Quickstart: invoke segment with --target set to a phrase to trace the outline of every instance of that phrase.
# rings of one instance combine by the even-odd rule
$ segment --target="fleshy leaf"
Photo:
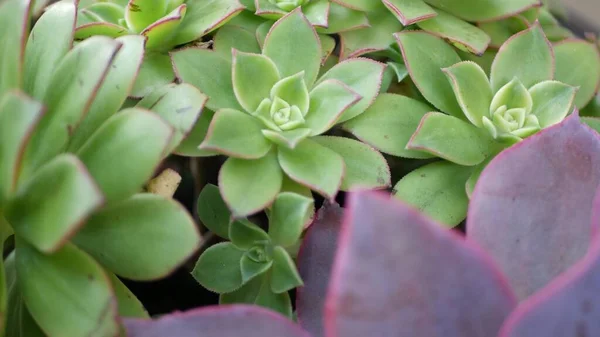
[[[243,28],[230,25],[226,25],[217,31],[214,37],[213,50],[219,53],[225,58],[232,58],[232,50],[235,49],[242,52],[249,53],[259,54],[261,50],[256,37],[251,31]]]
[[[243,284],[240,266],[240,261],[245,252],[229,242],[224,242],[212,246],[205,250],[198,260],[192,273],[195,279],[204,287],[211,291],[218,293],[227,293],[236,290]]]
[[[299,194],[288,192],[282,192],[277,197],[272,206],[269,215],[269,236],[274,244],[286,247],[293,246],[299,240],[311,210],[314,202],[312,198],[308,198]]]
[[[430,336],[465,337],[494,336],[515,305],[515,299],[495,266],[482,251],[468,243],[451,231],[443,229],[440,225],[416,212],[402,203],[373,192],[358,192],[351,195],[341,234],[342,239],[336,255],[326,306],[325,321],[326,331],[336,331],[339,336],[349,337],[370,335],[377,336]]]
[[[457,53],[445,42],[441,39],[426,32],[412,31],[396,33],[395,36],[403,55],[404,61],[409,71],[410,76],[421,93],[429,102],[442,111],[459,118],[464,118],[464,115],[458,103],[451,86],[441,69],[449,67],[461,61]],[[430,52],[433,50],[437,51],[434,53]]]
[[[471,199],[467,223],[468,239],[475,241],[491,254],[506,275],[519,298],[523,299],[544,286],[583,256],[590,242],[590,217],[592,210],[592,203],[600,178],[600,136],[581,123],[576,113],[558,125],[545,129],[502,152],[489,164],[480,177]]]
[[[493,93],[487,76],[481,67],[474,62],[466,61],[454,65],[448,68],[443,69],[451,84],[459,104],[463,112],[472,124],[478,127],[482,127],[482,116],[488,115],[493,96]]]
[[[343,179],[345,168],[343,158],[335,152],[309,139],[305,139],[293,150],[280,148],[278,152],[278,158],[282,169],[291,179],[314,190],[328,199],[333,199],[337,193],[341,185]]]
[[[240,220],[232,222],[229,227],[229,237],[232,243],[237,247],[244,250],[250,250],[256,245],[263,245],[269,241],[269,236],[264,230],[253,223],[245,219],[240,219]],[[245,283],[248,280],[244,280]]]
[[[146,28],[162,17],[165,13],[167,8],[167,1],[143,0],[130,0],[127,5],[125,12],[125,19],[128,27],[135,33],[141,33]]]
[[[554,51],[556,58],[556,64],[555,79],[564,83],[579,87],[577,95],[575,99],[575,105],[579,108],[585,107],[592,99],[600,86],[600,54],[599,47],[587,41],[570,39],[554,45]]]
[[[520,108],[526,110],[524,112],[531,111],[533,104],[531,96],[524,84],[516,77],[499,89],[492,100],[490,105],[489,112],[493,113],[504,105],[507,109]]]
[[[248,257],[248,253],[242,257],[240,262],[242,277],[242,281],[244,284],[250,281],[256,277],[264,273],[272,267],[274,261],[267,261],[259,262],[255,261]]]
[[[29,20],[31,1],[15,0],[5,0],[0,5],[0,42],[0,72],[0,97],[6,92],[12,89],[17,89],[21,87],[23,80],[22,76],[25,47],[25,43],[28,34]]]
[[[218,153],[211,151],[198,149],[198,147],[204,140],[208,131],[210,124],[215,113],[205,107],[201,113],[193,127],[177,148],[173,150],[173,153],[183,156],[192,157],[208,157],[218,155]]]
[[[407,145],[407,149],[424,151],[458,164],[461,165],[472,166],[480,163],[491,154],[495,146],[495,142],[485,131],[454,117],[432,111],[424,116],[418,128],[409,141]]]
[[[306,115],[310,102],[309,93],[304,80],[304,73],[303,71],[293,75],[282,79],[273,86],[270,92],[270,98],[278,97],[291,105],[295,105],[299,108],[303,115]]]
[[[427,113],[433,110],[429,105],[405,96],[385,93],[378,96],[372,106],[359,116],[343,124],[343,128],[350,132],[359,139],[385,153],[406,158],[414,158],[423,159],[433,157],[429,154],[424,152],[406,149],[406,145],[411,137],[417,129],[423,116]]]
[[[545,81],[537,84],[529,89],[533,103],[532,114],[536,115],[542,128],[553,125],[562,121],[572,109],[575,96],[577,92],[577,88],[571,86],[557,81]]]
[[[494,21],[520,13],[529,9],[540,5],[539,0],[504,0],[500,2],[493,0],[426,0],[427,3],[437,8],[442,8],[452,14],[467,21],[477,22],[478,21]]]
[[[34,319],[49,336],[89,336],[95,334],[101,336],[114,336],[118,333],[117,314],[117,304],[111,289],[110,281],[102,269],[92,258],[71,244],[65,245],[62,249],[51,255],[47,255],[39,252],[33,247],[21,240],[16,241],[16,268],[18,276],[18,282],[26,305]]]
[[[270,272],[263,274],[247,283],[239,289],[233,292],[221,295],[219,301],[219,305],[224,305],[238,303],[242,303],[253,304],[267,308],[291,318],[292,314],[292,307],[289,294],[286,292],[279,294],[274,293],[270,287]]]
[[[320,68],[321,52],[321,46],[317,34],[302,12],[299,7],[285,16],[275,23],[269,32],[264,43],[263,50],[263,54],[271,59],[276,65],[282,77],[290,76],[298,73],[304,70],[306,85],[311,88],[316,79]]]
[[[230,212],[222,198],[218,187],[208,183],[199,194],[197,204],[197,212],[200,220],[204,226],[221,238],[228,239],[229,237]]]
[[[274,143],[280,146],[284,146],[290,149],[294,149],[300,142],[308,137],[312,134],[312,130],[307,128],[299,128],[292,130],[279,132],[266,129],[262,130],[264,137],[268,139]]]
[[[269,93],[275,84],[279,81],[280,77],[277,67],[273,61],[264,55],[240,52],[233,50],[233,68],[232,72],[233,84],[233,89],[239,103],[247,112],[252,113],[256,111],[263,99],[270,97]]]
[[[344,113],[348,111],[363,98],[351,88],[339,80],[331,79],[319,83],[310,93],[310,105],[308,113],[306,117],[305,126],[312,130],[312,135],[319,135],[329,130],[341,118]]]
[[[283,177],[283,173],[280,167],[275,153],[271,152],[260,159],[252,160],[229,158],[221,168],[219,175],[219,187],[224,200],[232,212],[234,217],[244,217],[260,211],[269,206],[275,199],[277,194],[280,190]]]
[[[359,101],[345,111],[338,123],[340,123],[355,117],[364,112],[374,101],[379,92],[385,68],[384,64],[363,58],[344,61],[336,65],[320,78],[318,84],[322,84],[328,80],[338,80],[346,85],[361,97]]]
[[[286,318],[266,309],[247,305],[237,305],[233,306],[208,307],[177,314],[166,315],[154,321],[127,319],[125,323],[128,337],[162,337],[167,336],[190,337],[197,336],[200,330],[204,337],[217,337],[241,335],[248,337],[262,337],[266,336],[289,337],[309,337],[306,333]]]
[[[136,297],[122,282],[114,273],[107,272],[109,278],[116,298],[118,303],[118,308],[119,316],[123,317],[140,318],[148,318],[150,317],[148,313],[141,302]]]
[[[388,8],[399,20],[404,26],[406,26],[433,18],[438,14],[422,0],[384,0],[383,2]]]
[[[127,29],[119,25],[114,24],[106,22],[93,22],[91,23],[85,24],[78,27],[75,31],[74,36],[76,39],[83,40],[89,38],[93,36],[105,36],[113,38],[123,36],[128,34]]]
[[[373,11],[379,9],[383,7],[381,3],[379,1],[365,0],[335,0],[335,2],[352,9],[363,11]]]
[[[174,81],[175,77],[169,55],[163,53],[146,50],[143,61],[138,73],[135,84],[129,95],[132,97],[141,99],[155,90]]]
[[[274,248],[273,255],[273,264],[271,278],[271,290],[277,294],[283,293],[303,285],[303,283],[294,262],[284,248],[278,246]]]
[[[391,186],[391,175],[389,167],[384,157],[377,151],[371,147],[358,141],[349,138],[330,136],[321,136],[313,138],[315,141],[342,156],[345,164],[345,173],[340,189],[344,191],[348,191],[355,188],[374,189],[384,189]]]
[[[146,47],[149,49],[159,49],[164,48],[165,42],[174,34],[181,23],[183,22],[187,9],[186,5],[182,4],[170,13],[159,20],[146,27],[140,34],[147,37]]]
[[[312,0],[303,6],[302,10],[309,22],[315,27],[328,27],[328,21],[330,6],[329,0]]]
[[[492,65],[490,79],[493,91],[496,92],[502,87],[516,77],[528,88],[542,81],[551,80],[554,75],[554,56],[552,48],[543,31],[538,22],[530,28],[514,35],[502,45]]]
[[[74,155],[64,154],[55,158],[39,169],[19,190],[11,200],[7,207],[5,216],[20,238],[26,240],[37,249],[45,253],[54,252],[64,245],[80,226],[84,224],[84,220],[103,203],[103,196],[96,184],[83,165]]]
[[[328,22],[328,27],[326,28],[318,27],[317,32],[324,34],[331,34],[363,28],[369,27],[369,20],[364,12],[352,9],[330,1],[330,3]]]
[[[190,256],[194,253],[200,244],[200,236],[191,217],[183,207],[173,200],[152,194],[138,194],[126,200],[103,209],[95,214],[87,221],[85,226],[78,232],[73,241],[96,259],[101,264],[118,275],[134,280],[150,280],[164,277],[172,272]]]
[[[403,29],[402,25],[395,16],[391,14],[388,10],[384,9],[374,12],[369,12],[367,17],[365,17],[366,25],[362,27],[358,27],[345,31],[339,32],[341,44],[340,59],[350,59],[368,53],[384,50],[394,43],[393,33]],[[377,22],[377,25],[370,25],[369,22]]]
[[[101,189],[109,203],[124,199],[139,191],[142,186],[152,175],[156,167],[164,156],[171,137],[173,133],[173,129],[157,115],[148,111],[136,108],[131,108],[122,111],[108,119],[88,140],[80,149],[77,154]]]
[[[465,185],[470,176],[473,169],[469,167],[462,166],[443,161],[426,165],[411,172],[402,178],[394,187],[394,196],[414,207],[424,214],[450,227],[454,227],[464,220],[467,213],[467,208],[469,200],[466,193]]]

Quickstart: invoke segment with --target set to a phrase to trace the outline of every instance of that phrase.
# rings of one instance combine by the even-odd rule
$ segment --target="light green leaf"
[[[474,22],[481,21],[491,21],[500,19],[511,16],[537,6],[540,4],[538,0],[504,0],[500,1],[492,0],[424,0],[429,4],[437,8],[444,8],[447,12],[465,20]]]
[[[269,237],[267,233],[255,224],[245,219],[240,219],[240,220],[231,222],[229,226],[229,237],[232,243],[237,247],[244,250],[249,250],[257,245],[263,245],[269,241]]]
[[[214,111],[223,108],[230,108],[240,110],[244,110],[238,102],[233,90],[232,77],[232,68],[231,59],[223,57],[222,54],[214,52],[210,50],[197,48],[187,48],[171,53],[174,67],[179,78],[184,82],[192,84],[209,97],[207,107]]]
[[[321,47],[319,39],[316,32],[302,12],[299,7],[275,23],[269,32],[264,43],[263,50],[263,54],[271,59],[276,64],[281,76],[286,77],[305,71],[305,83],[310,88],[315,81],[319,71],[321,56]]]
[[[174,154],[191,157],[206,157],[218,155],[218,153],[212,151],[202,150],[198,148],[198,145],[202,143],[204,140],[208,131],[210,123],[215,113],[211,110],[204,108],[193,127],[177,148],[173,152]]]
[[[199,218],[203,225],[209,229],[209,230],[222,238],[229,239],[229,227],[231,214],[220,194],[219,188],[216,186],[208,183],[199,194],[197,204],[197,209]]]
[[[119,25],[106,22],[92,22],[79,26],[75,31],[74,35],[75,39],[79,40],[83,40],[89,38],[93,36],[105,36],[113,38],[124,36],[129,33],[127,29]],[[81,10],[80,13],[84,13]]]
[[[77,152],[78,156],[86,166],[104,194],[109,203],[125,199],[140,190],[143,185],[152,175],[156,167],[164,156],[170,139],[173,133],[173,129],[157,115],[148,111],[135,108],[131,108],[122,111],[108,119]]]
[[[135,107],[151,110],[156,113],[172,126],[175,131],[170,141],[170,146],[166,149],[169,153],[173,150],[178,147],[181,142],[190,132],[198,119],[207,100],[207,97],[192,85],[185,83],[180,84],[170,84],[158,89],[154,91],[139,102]]]
[[[391,186],[391,176],[390,169],[384,157],[378,151],[367,145],[349,138],[329,136],[321,136],[313,138],[315,141],[341,155],[344,161],[346,169],[340,190],[349,191],[354,188],[379,189],[384,189]]]
[[[244,251],[239,249],[229,242],[224,242],[209,247],[199,258],[192,272],[193,277],[204,287],[211,291],[221,294],[234,291],[242,286],[242,276],[240,264],[240,260],[244,255]]]
[[[231,109],[222,109],[217,111],[213,118],[204,141],[200,145],[200,149],[214,151],[225,154],[232,157],[246,159],[256,159],[264,157],[271,149],[272,143],[264,137],[261,131],[264,127],[260,121],[254,117],[243,112]]]
[[[274,85],[279,81],[280,77],[278,70],[274,62],[264,55],[240,52],[233,50],[233,68],[232,73],[233,85],[233,89],[239,103],[248,113],[254,113],[264,98],[269,98],[269,94]]]
[[[140,98],[144,97],[157,89],[174,81],[176,76],[173,70],[169,55],[162,53],[150,51],[146,51],[143,61],[138,73],[134,87],[131,91],[130,96],[136,98]]]
[[[247,252],[242,258],[240,262],[240,266],[242,274],[242,279],[244,284],[250,281],[256,277],[264,273],[272,267],[273,261],[266,261],[260,262],[253,260],[249,256]]]
[[[290,247],[297,243],[303,230],[304,226],[310,215],[310,211],[314,204],[312,196],[308,197],[296,193],[288,192],[282,192],[277,197],[271,208],[269,215],[269,236],[274,244],[286,247]]]
[[[221,295],[219,301],[220,306],[221,305],[241,303],[250,304],[261,306],[272,310],[288,317],[292,317],[292,304],[288,293],[274,294],[270,287],[270,273],[265,273],[255,278],[236,291]]]
[[[249,30],[228,24],[218,30],[215,35],[213,45],[213,50],[222,55],[223,58],[231,59],[232,55],[232,50],[235,49],[242,52],[259,54],[261,51],[256,35]]]
[[[300,142],[310,136],[313,130],[306,128],[298,128],[293,130],[287,131],[274,131],[266,129],[262,129],[263,136],[277,145],[286,147],[290,149],[294,149]]]
[[[407,145],[407,149],[418,150],[427,152],[460,165],[471,166],[479,164],[489,156],[495,147],[494,141],[484,130],[451,116],[436,112],[431,112],[424,116],[419,127],[414,134]]]
[[[126,200],[109,206],[94,214],[74,238],[73,242],[86,251],[105,267],[118,275],[134,280],[149,280],[158,279],[166,276],[172,272],[197,250],[200,244],[200,235],[192,218],[182,206],[173,200],[153,194],[138,194]]]
[[[422,95],[432,104],[440,110],[458,118],[465,119],[464,115],[457,101],[451,86],[441,69],[451,66],[461,61],[457,53],[443,40],[426,32],[412,31],[407,31],[394,34],[397,40],[403,55],[405,64],[409,70],[409,74]],[[435,53],[431,52],[435,49]]]
[[[87,6],[80,1],[79,3],[79,7],[85,6],[81,11],[87,11],[92,13],[104,22],[109,22],[114,24],[118,24],[120,19],[124,18],[125,12],[124,6],[120,5],[116,3],[108,2],[95,2]],[[125,1],[125,5],[127,5],[128,1]]]
[[[323,34],[319,34],[319,38],[321,42],[321,47],[322,53],[321,62],[322,66],[332,54],[336,47],[336,42],[334,38],[328,35]]]
[[[386,93],[378,96],[372,106],[359,116],[343,124],[343,128],[350,132],[359,139],[385,153],[400,157],[420,159],[431,158],[430,154],[420,151],[410,150],[406,149],[407,143],[419,125],[421,120],[425,114],[433,110],[430,106],[414,99],[404,96]]]
[[[450,227],[456,226],[465,218],[467,213],[468,199],[465,189],[465,184],[472,171],[471,167],[460,166],[449,162],[441,161],[424,166],[411,172],[399,181],[394,188],[394,196],[415,207],[421,212]]]
[[[266,21],[257,27],[255,34],[258,42],[261,47],[264,46],[264,42],[270,30],[274,24],[274,22],[272,21]]]
[[[596,117],[582,117],[581,120],[591,128],[597,132],[600,133],[600,118]]]
[[[554,65],[554,58],[551,46],[539,24],[535,24],[530,28],[514,35],[502,45],[492,65],[490,78],[493,91],[496,92],[502,87],[516,77],[528,88],[542,81],[553,79]]]
[[[544,128],[561,122],[571,110],[577,93],[577,88],[571,86],[557,81],[545,81],[537,84],[529,89],[533,103],[532,114],[536,115],[542,128]]]
[[[312,130],[312,135],[319,135],[329,130],[340,118],[343,114],[360,101],[363,98],[351,88],[339,80],[331,79],[319,83],[310,93],[310,107],[305,121],[305,125]]]
[[[447,68],[443,69],[453,89],[458,102],[463,112],[470,122],[478,127],[482,127],[482,116],[488,115],[493,96],[493,94],[488,77],[483,70],[476,63],[469,61],[464,61]]]
[[[302,7],[302,10],[306,16],[309,22],[315,27],[328,27],[328,21],[330,6],[329,0],[312,0]]]
[[[184,19],[187,9],[186,5],[182,4],[170,13],[159,20],[146,27],[140,34],[147,37],[146,48],[151,49],[168,49],[165,42],[170,38],[171,38]]]
[[[515,78],[498,90],[491,102],[489,112],[493,113],[502,106],[506,106],[507,109],[519,108],[523,108],[526,112],[531,111],[533,103],[531,95],[527,89],[519,79],[515,77]]]
[[[269,0],[255,0],[256,7],[255,14],[261,17],[271,20],[277,20],[287,14],[287,10],[284,10],[277,5],[273,3]]]
[[[25,177],[30,176],[34,170],[62,151],[67,145],[69,138],[87,111],[108,71],[113,60],[120,47],[120,43],[105,37],[93,37],[78,44],[64,57],[55,70],[43,100],[46,104],[46,112],[32,136],[24,156]]]
[[[255,14],[255,9],[251,9],[246,3],[249,2],[252,4],[251,7],[254,7],[254,0],[241,0],[242,3],[247,6],[247,10],[244,10],[230,20],[226,26],[233,26],[245,29],[254,33],[260,25],[267,20]]]
[[[483,69],[486,74],[489,74],[491,70],[491,66],[495,57],[497,53],[497,50],[488,49],[482,56],[478,56],[467,52],[462,51],[457,49],[458,54],[460,55],[463,60],[473,61],[477,64]]]
[[[136,33],[141,33],[146,28],[158,20],[166,13],[167,7],[167,1],[143,0],[130,0],[127,5],[125,11],[125,18],[128,28]]]
[[[384,50],[394,43],[393,33],[403,30],[403,27],[396,17],[384,8],[382,10],[374,12],[368,12],[366,18],[367,24],[363,27],[358,27],[343,31],[339,33],[341,42],[340,59],[350,59],[368,53]],[[371,25],[370,22],[378,22],[374,25]]]
[[[369,21],[365,13],[365,12],[349,8],[333,2],[330,3],[328,22],[327,28],[317,27],[318,34],[333,34],[341,32],[354,30],[369,27]]]
[[[21,87],[23,80],[22,75],[23,67],[24,51],[23,47],[28,33],[30,7],[32,1],[14,0],[5,0],[0,3],[0,75],[0,97],[6,92],[12,89],[16,89]]]
[[[38,170],[26,184],[22,186],[11,200],[5,212],[5,216],[19,237],[27,241],[38,249],[45,253],[53,252],[61,248],[70,237],[75,234],[76,230],[84,224],[84,220],[103,203],[103,196],[83,165],[74,155],[64,154],[55,158]]]
[[[282,169],[291,179],[319,193],[328,199],[333,199],[337,193],[341,185],[345,169],[343,158],[335,152],[309,139],[304,139],[294,150],[280,148],[278,152],[278,158]]]
[[[380,9],[383,7],[380,1],[366,0],[336,0],[336,2],[346,7],[362,11],[366,11],[366,12],[375,10]]]
[[[115,336],[119,329],[117,321],[117,304],[114,297],[109,279],[100,266],[89,256],[71,244],[65,245],[62,249],[51,255],[47,255],[39,252],[33,247],[18,239],[16,243],[16,270],[19,278],[18,280],[24,301],[33,318],[50,337],[110,336]]]
[[[284,248],[280,247],[275,247],[273,253],[273,263],[271,279],[271,289],[274,293],[279,294],[284,293],[297,287],[304,285],[304,284],[294,262]]]
[[[556,59],[556,64],[555,79],[562,82],[570,85],[579,87],[575,100],[575,105],[580,109],[586,106],[593,98],[600,84],[600,54],[599,47],[587,41],[581,40],[569,39],[554,45],[554,51]]]
[[[379,92],[385,68],[384,64],[367,59],[359,58],[361,59],[353,59],[344,61],[336,65],[326,73],[319,79],[318,86],[328,80],[338,80],[346,85],[361,97],[359,101],[348,109],[337,122],[340,123],[355,117],[362,113],[372,104]]]
[[[39,100],[43,98],[52,77],[52,74],[56,66],[69,50],[72,46],[73,34],[73,27],[75,23],[77,11],[75,3],[69,2],[59,2],[49,8],[39,19],[32,30],[28,40],[25,53],[24,74],[24,90],[33,97]]]
[[[495,156],[495,155],[501,151],[500,148],[495,154],[491,155],[485,160],[481,163],[475,166],[472,171],[466,183],[465,187],[467,195],[470,199],[474,190],[476,184],[480,176],[483,171]]]
[[[21,162],[21,156],[29,140],[28,136],[30,136],[43,113],[43,106],[39,103],[17,92],[9,92],[0,98],[0,207],[1,209],[5,201],[9,198],[16,187],[16,183],[19,173]]]
[[[115,39],[123,45],[117,54],[99,90],[86,115],[71,137],[68,150],[73,152],[80,148],[89,138],[107,119],[118,111],[125,101],[134,84],[144,56],[144,38],[140,36],[131,35]]]
[[[270,97],[273,98],[278,97],[286,102],[290,105],[294,105],[298,107],[304,116],[308,111],[310,100],[309,93],[304,78],[304,73],[303,71],[293,75],[289,76],[278,81],[272,88],[270,92]]]
[[[141,302],[137,298],[121,281],[116,275],[110,272],[106,272],[110,280],[115,296],[117,300],[119,316],[123,317],[132,318],[143,318],[147,319],[151,317],[146,310]]]
[[[275,199],[281,188],[283,173],[280,167],[275,153],[271,152],[260,159],[252,160],[229,158],[221,168],[219,175],[219,187],[224,200],[236,218],[243,217],[253,214],[262,210],[270,205]]]
[[[404,26],[407,26],[419,22],[433,18],[438,14],[422,0],[387,0],[383,2],[388,8],[398,19]]]

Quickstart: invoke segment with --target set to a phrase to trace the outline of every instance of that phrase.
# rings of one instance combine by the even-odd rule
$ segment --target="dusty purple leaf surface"
[[[325,328],[327,337],[354,337],[375,336],[398,337],[416,336],[471,337],[485,337],[496,336],[504,320],[515,306],[516,300],[506,282],[485,254],[467,241],[400,202],[386,195],[374,192],[357,192],[351,194],[344,220],[326,306]]]
[[[582,124],[576,112],[559,124],[544,130],[501,153],[484,170],[474,190],[467,219],[467,237],[478,243],[493,257],[509,280],[519,299],[523,299],[540,289],[583,257],[589,246],[590,241],[592,204],[597,186],[600,182],[600,142],[598,134]]]

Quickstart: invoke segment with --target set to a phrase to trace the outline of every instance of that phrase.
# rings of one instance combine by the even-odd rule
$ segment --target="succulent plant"
[[[322,135],[336,124],[355,118],[365,111],[379,93],[384,65],[368,59],[353,59],[337,64],[319,77],[322,57],[318,36],[299,8],[280,19],[271,29],[260,52],[256,39],[251,34],[246,41],[241,33],[236,39],[220,39],[217,33],[213,50],[189,48],[172,54],[173,62],[180,79],[197,87],[209,96],[207,107],[216,111],[199,149],[229,156],[219,172],[219,188],[234,217],[243,217],[260,211],[271,204],[282,189],[292,188],[310,196],[311,189],[331,200],[340,189],[346,190],[354,186],[385,188],[389,183],[389,170],[383,157],[370,147],[349,138]]]
[[[80,6],[75,38],[81,40],[98,35],[108,36],[113,38],[133,34],[138,34],[146,37],[146,48],[149,52],[145,57],[135,86],[132,90],[131,96],[142,98],[158,87],[173,82],[175,78],[171,66],[168,53],[177,46],[196,41],[202,37],[218,28],[245,8],[236,0],[221,0],[217,1],[191,0],[111,0],[109,1],[97,1]]]
[[[184,262],[199,246],[200,236],[192,219],[183,207],[168,197],[140,192],[163,158],[181,142],[200,114],[206,97],[191,85],[171,85],[161,89],[159,100],[150,96],[135,107],[118,111],[132,87],[144,53],[144,38],[140,36],[124,36],[115,40],[105,37],[93,37],[73,46],[73,27],[76,20],[76,4],[67,1],[54,4],[45,11],[29,34],[30,1],[6,0],[0,3],[0,38],[4,47],[0,53],[0,63],[5,70],[0,75],[0,223],[2,244],[13,235],[15,248],[3,262],[0,292],[1,328],[10,336],[113,336],[119,333],[121,317],[147,317],[145,308],[116,276],[139,280],[151,280],[163,277]]]

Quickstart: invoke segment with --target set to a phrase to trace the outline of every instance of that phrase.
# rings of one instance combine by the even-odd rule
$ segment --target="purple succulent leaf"
[[[501,330],[500,337],[524,337],[533,336],[556,337],[583,337],[600,336],[600,274],[600,239],[596,237],[587,255],[574,266],[537,293],[521,303],[515,311],[509,317]]]
[[[327,337],[402,336],[424,336],[469,337],[496,336],[503,322],[516,305],[516,300],[507,283],[487,255],[473,244],[398,201],[378,192],[355,192],[350,195],[348,209],[345,214],[325,310],[325,329]]]
[[[223,305],[219,306],[206,307],[185,312],[167,315],[155,320],[131,319],[124,319],[124,323],[128,337],[165,337],[169,336],[186,337],[229,337],[233,336],[256,337],[310,337],[307,333],[294,323],[283,316],[263,308],[246,305]]]
[[[298,268],[305,285],[297,289],[296,298],[296,305],[299,324],[315,337],[324,337],[323,323],[324,307],[331,271],[335,256],[342,222],[343,209],[337,204],[326,202],[318,212],[316,218],[307,231],[298,255]]]
[[[474,190],[467,219],[467,238],[478,243],[493,257],[509,280],[514,291],[521,300],[543,287],[583,257],[590,244],[592,203],[600,178],[600,137],[588,127],[582,124],[576,112],[561,123],[546,129],[499,154],[484,170]]]

